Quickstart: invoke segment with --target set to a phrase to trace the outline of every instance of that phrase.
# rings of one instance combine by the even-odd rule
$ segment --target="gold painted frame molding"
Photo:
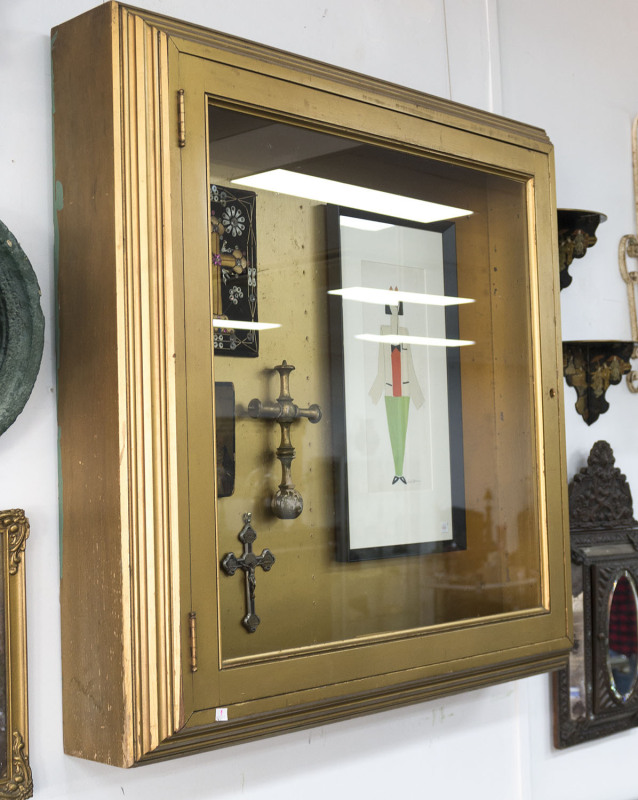
[[[0,798],[27,798],[33,796],[33,784],[28,753],[28,720],[25,581],[24,551],[29,532],[29,523],[22,509],[0,511],[0,548],[2,587],[0,594],[0,615],[4,623],[0,640],[0,732]]]

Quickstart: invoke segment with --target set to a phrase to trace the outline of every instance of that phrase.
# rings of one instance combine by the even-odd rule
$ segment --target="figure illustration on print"
[[[423,404],[424,397],[416,376],[414,370],[410,346],[404,342],[379,344],[378,372],[369,392],[372,403],[377,404],[383,395],[385,400],[386,416],[394,465],[394,476],[391,484],[407,483],[403,470],[408,424],[410,400],[418,410]],[[390,316],[390,323],[381,326],[380,331],[381,336],[409,336],[407,328],[399,326],[399,317],[403,315],[403,302],[396,305],[385,305],[385,313]]]

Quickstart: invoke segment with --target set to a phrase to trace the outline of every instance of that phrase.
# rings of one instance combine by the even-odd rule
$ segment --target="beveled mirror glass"
[[[267,545],[277,560],[268,577],[256,574],[260,629],[252,638],[243,630],[244,581],[220,580],[222,662],[319,646],[539,608],[543,583],[537,500],[534,486],[535,442],[521,435],[533,420],[533,386],[523,379],[532,370],[526,183],[516,179],[383,148],[210,104],[208,112],[212,309],[215,382],[233,382],[236,399],[236,444],[233,494],[217,500],[217,523],[221,550],[234,551],[244,512],[250,512],[260,548]],[[282,473],[279,438],[281,379],[276,367],[284,361],[291,367],[285,378],[301,416],[288,423],[295,458]],[[510,422],[505,431],[480,423],[496,402]],[[489,254],[489,239],[499,241],[500,269]],[[519,322],[505,339],[500,333],[514,316]],[[490,304],[494,292],[508,298],[506,303]],[[314,405],[320,410],[314,418],[301,415]],[[471,459],[478,448],[490,457]]]
[[[616,697],[626,703],[635,689],[637,674],[637,642],[638,636],[637,607],[638,601],[635,582],[633,576],[625,570],[616,580],[610,595],[608,624],[609,630],[608,655],[607,663],[611,688]]]

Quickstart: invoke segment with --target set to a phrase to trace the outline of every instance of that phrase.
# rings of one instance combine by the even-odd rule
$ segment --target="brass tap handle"
[[[283,519],[294,519],[303,512],[303,498],[293,485],[291,473],[291,463],[296,454],[290,438],[290,426],[296,419],[305,418],[312,423],[318,423],[322,416],[321,408],[315,403],[306,408],[301,408],[294,403],[290,393],[289,383],[290,373],[296,368],[285,361],[275,367],[280,376],[280,394],[277,400],[263,402],[256,398],[251,400],[248,406],[248,412],[251,417],[276,420],[281,428],[281,441],[275,453],[282,466],[282,479],[278,489],[271,501],[271,508],[276,517]]]

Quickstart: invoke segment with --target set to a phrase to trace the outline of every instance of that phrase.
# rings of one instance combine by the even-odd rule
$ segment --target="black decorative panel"
[[[213,320],[227,325],[215,325],[214,340],[215,355],[246,356],[257,356],[259,347],[258,332],[249,325],[258,321],[257,306],[257,278],[255,193],[211,184],[210,189],[210,210],[211,274]],[[242,323],[248,327],[239,327]]]

